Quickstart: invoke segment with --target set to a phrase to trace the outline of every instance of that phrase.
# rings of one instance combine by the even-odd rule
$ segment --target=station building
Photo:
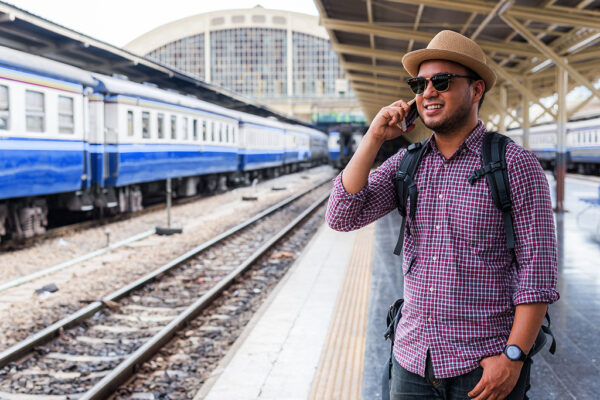
[[[127,44],[125,49],[213,84],[221,86],[245,96],[253,98],[277,111],[295,116],[315,123],[362,122],[364,118],[359,104],[352,92],[336,54],[332,49],[326,30],[318,24],[318,17],[292,12],[266,9],[258,6],[250,9],[227,10],[196,15],[162,25]]]

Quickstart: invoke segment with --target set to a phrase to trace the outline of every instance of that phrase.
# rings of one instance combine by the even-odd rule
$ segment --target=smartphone
[[[405,132],[407,128],[411,125],[417,120],[419,116],[416,103],[415,98],[411,99],[407,104],[411,107],[408,114],[397,126]]]

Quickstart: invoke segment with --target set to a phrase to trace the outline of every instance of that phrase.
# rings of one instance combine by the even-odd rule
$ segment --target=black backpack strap
[[[398,299],[390,307],[386,320],[387,324],[387,328],[384,334],[384,338],[391,341],[390,356],[384,368],[382,379],[382,400],[390,400],[390,384],[393,361],[393,348],[396,328],[401,318],[404,299]]]
[[[489,187],[494,204],[502,213],[507,243],[507,247],[512,250],[515,244],[514,232],[512,216],[512,204],[510,194],[510,188],[505,157],[506,147],[512,140],[506,136],[495,132],[489,132],[484,138],[482,146],[482,168],[474,171],[472,175],[468,178],[469,183],[473,184],[480,178],[485,176]]]
[[[481,158],[482,160],[482,168],[474,171],[468,178],[469,183],[473,184],[480,178],[485,176],[494,204],[502,213],[505,232],[506,236],[507,246],[514,254],[515,240],[514,229],[512,217],[512,203],[510,193],[510,187],[505,156],[506,148],[511,139],[506,136],[496,132],[489,132],[483,139]],[[552,341],[549,350],[551,354],[555,354],[556,344],[555,338],[550,328],[550,318],[547,311],[545,317],[548,322],[548,325],[542,325],[534,344],[529,354],[529,358],[541,350],[547,341],[547,335],[551,337]],[[518,268],[518,263],[515,256],[515,263]]]
[[[407,200],[410,195],[409,216],[412,220],[416,214],[417,198],[418,194],[416,184],[413,179],[429,139],[423,141],[411,144],[408,148],[401,161],[398,169],[393,179],[397,200],[398,210],[402,219],[400,231],[397,243],[393,253],[400,256],[403,246],[404,232],[407,218],[406,211]]]
[[[547,335],[551,337],[552,339],[549,351],[551,354],[555,354],[556,346],[556,341],[552,331],[550,327],[551,323],[550,317],[548,312],[546,312],[545,317],[548,323],[547,325],[542,325],[537,337],[531,350],[528,355],[528,357],[531,357],[539,352],[543,348],[547,341]]]

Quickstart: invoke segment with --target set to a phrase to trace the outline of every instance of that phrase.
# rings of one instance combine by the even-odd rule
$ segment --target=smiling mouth
[[[426,110],[430,110],[441,109],[442,107],[441,105],[437,104],[433,105],[429,105],[424,107]]]

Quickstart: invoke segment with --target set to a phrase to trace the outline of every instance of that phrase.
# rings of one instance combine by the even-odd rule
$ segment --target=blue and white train
[[[358,147],[362,139],[363,135],[359,129],[351,125],[339,126],[329,131],[328,147],[329,159],[329,163],[333,166],[340,169],[344,168]]]
[[[567,123],[566,151],[567,157],[567,167],[568,171],[584,174],[600,174],[600,117],[597,116],[589,118],[572,120]],[[557,139],[556,133],[557,129],[556,124],[544,124],[531,127],[529,137],[529,146],[545,168],[551,169],[555,162],[555,158]],[[515,142],[522,144],[522,137],[523,133],[522,129],[507,130],[507,135],[511,137]]]
[[[174,193],[178,196],[190,196],[202,191],[213,191],[230,183],[247,182],[257,177],[271,176],[327,161],[327,135],[317,130],[227,109],[190,96],[148,85],[131,82],[123,78],[105,76],[0,46],[0,237],[25,238],[45,231],[49,213],[60,210],[76,211],[107,210],[112,213],[140,210],[148,197],[164,193],[164,180],[172,177]]]

